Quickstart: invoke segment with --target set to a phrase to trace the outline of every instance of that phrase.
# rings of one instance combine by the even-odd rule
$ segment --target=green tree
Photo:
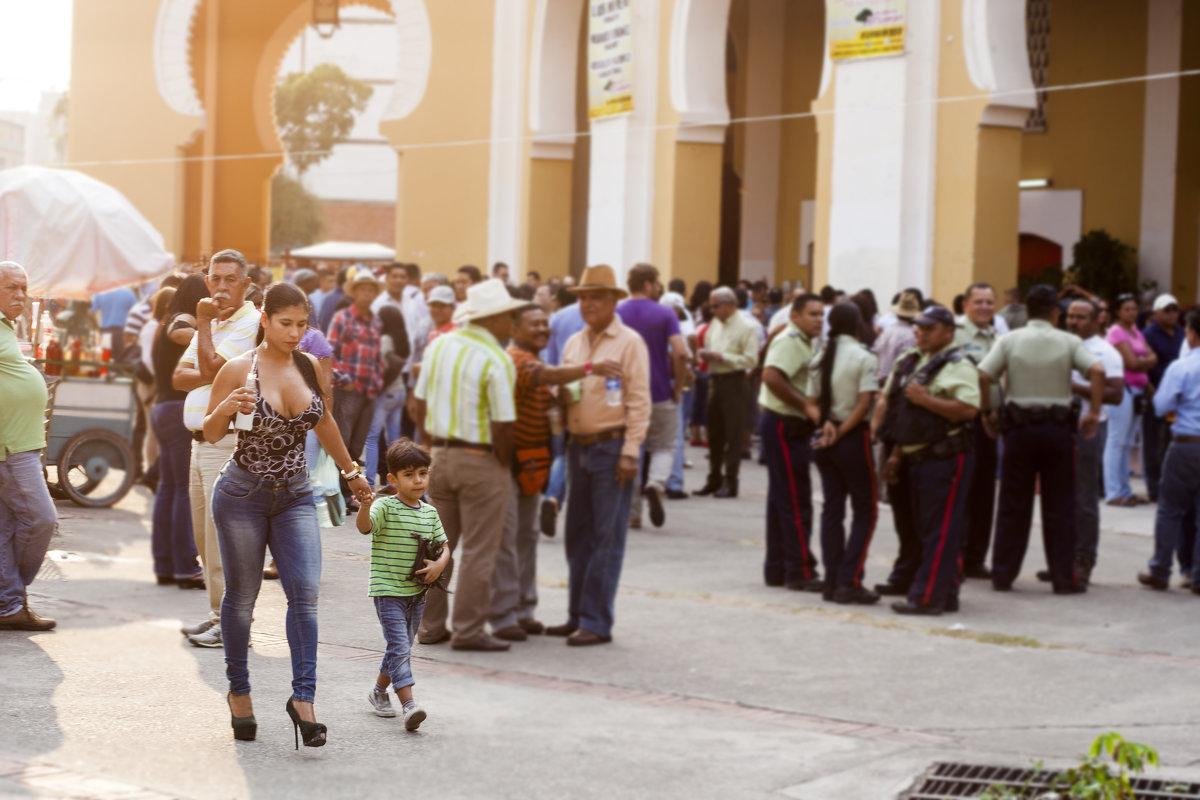
[[[281,171],[273,177],[271,187],[271,225],[270,238],[272,249],[277,252],[305,246],[318,240],[323,233],[324,225],[321,203],[317,197],[306,190],[300,181]]]
[[[307,72],[286,74],[276,86],[275,109],[276,122],[289,162],[301,177],[308,169],[328,157],[334,145],[346,138],[352,128],[356,114],[364,110],[373,92],[371,85],[349,76],[338,66],[324,62]]]
[[[1137,275],[1133,248],[1108,234],[1104,229],[1089,231],[1073,246],[1074,264],[1069,271],[1070,282],[1080,286],[1111,302],[1118,294],[1135,291],[1137,284]]]

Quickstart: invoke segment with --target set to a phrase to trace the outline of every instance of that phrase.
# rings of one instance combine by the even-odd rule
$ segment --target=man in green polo
[[[28,280],[24,267],[11,261],[0,261],[0,407],[5,411],[0,417],[0,630],[46,631],[55,627],[55,620],[41,617],[28,607],[27,588],[37,576],[56,525],[56,513],[42,473],[41,452],[46,445],[44,423],[47,389],[43,377],[21,355],[16,338],[15,323],[25,312]]]

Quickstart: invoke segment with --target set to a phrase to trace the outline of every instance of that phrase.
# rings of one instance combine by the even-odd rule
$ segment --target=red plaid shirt
[[[365,318],[359,315],[355,306],[351,306],[336,313],[332,319],[328,339],[333,352],[332,358],[333,368],[347,380],[353,381],[353,390],[364,394],[368,399],[377,397],[382,391],[384,366],[381,354],[381,322],[375,314],[369,314]]]

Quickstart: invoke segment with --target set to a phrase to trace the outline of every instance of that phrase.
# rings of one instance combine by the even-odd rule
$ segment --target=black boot
[[[704,487],[700,490],[692,492],[694,495],[701,496],[713,495],[722,489],[722,482],[720,477],[710,475]]]
[[[736,498],[738,495],[738,483],[737,479],[727,478],[724,485],[713,496],[717,498]]]

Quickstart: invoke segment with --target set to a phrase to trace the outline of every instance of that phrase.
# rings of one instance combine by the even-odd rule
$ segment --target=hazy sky
[[[71,0],[0,0],[0,110],[36,111],[42,90],[65,90],[69,84],[72,5]],[[85,0],[90,3],[104,0]]]

